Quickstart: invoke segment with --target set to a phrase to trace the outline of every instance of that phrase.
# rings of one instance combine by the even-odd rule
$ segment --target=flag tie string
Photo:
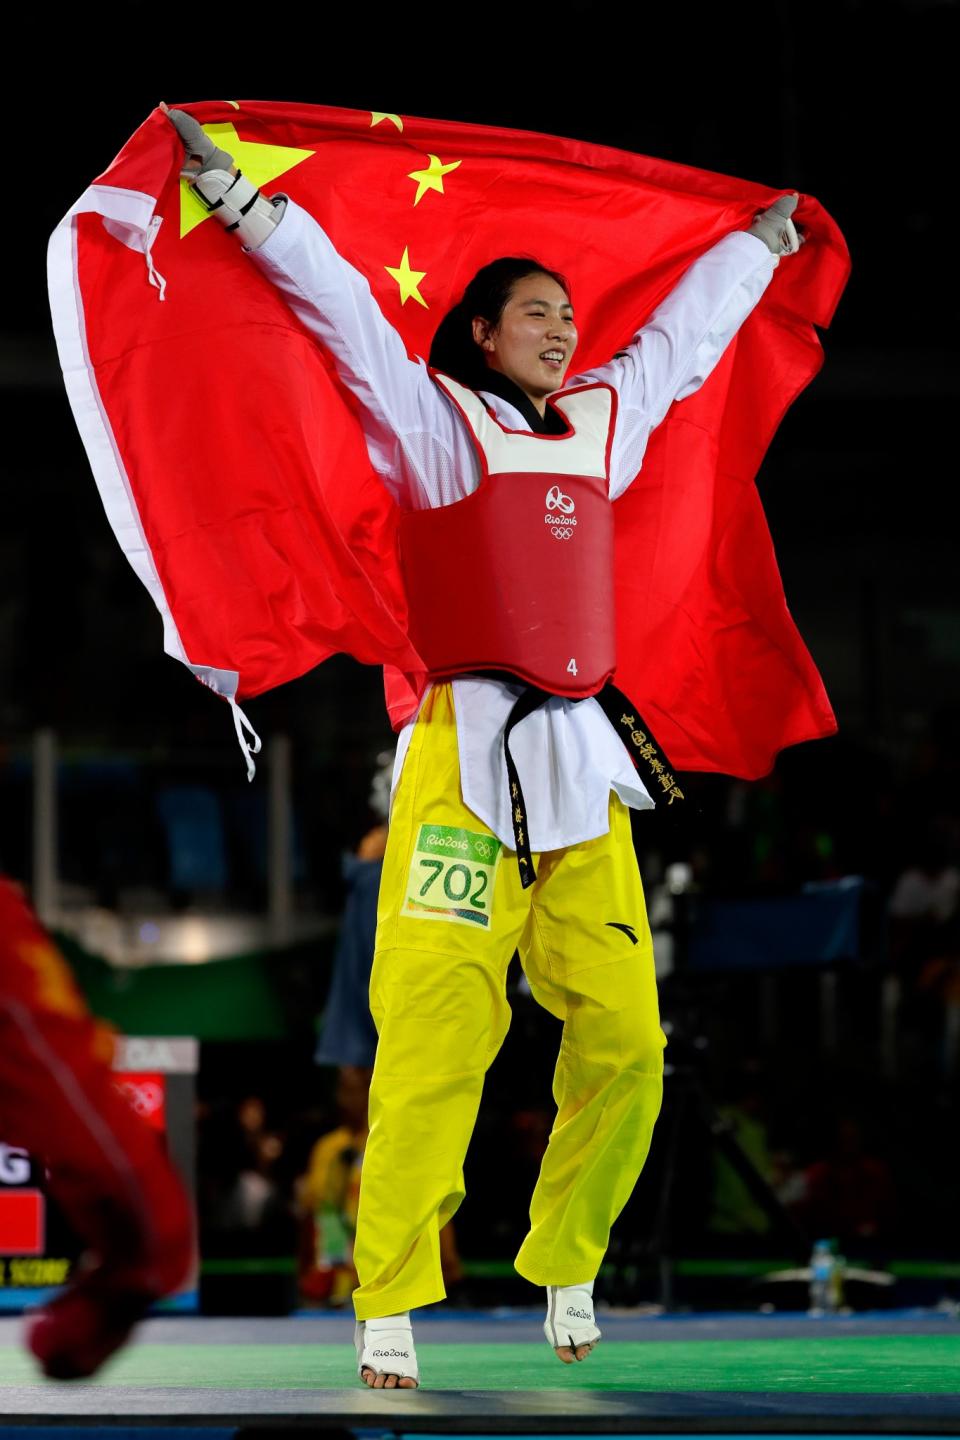
[[[159,301],[165,301],[166,280],[156,268],[152,255],[152,248],[162,222],[162,217],[155,217],[151,220],[149,230],[143,234],[143,245],[147,266],[149,283],[159,290]]]
[[[256,766],[252,756],[260,752],[262,745],[260,738],[239,706],[233,698],[229,698],[237,739],[247,764],[247,775],[248,781],[253,781],[256,771]],[[252,743],[247,740],[244,734],[245,729],[252,738]]]

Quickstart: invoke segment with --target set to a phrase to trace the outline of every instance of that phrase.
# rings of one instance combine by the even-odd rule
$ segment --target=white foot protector
[[[547,1287],[547,1314],[544,1326],[544,1331],[547,1341],[553,1348],[570,1347],[575,1353],[577,1348],[588,1344],[591,1348],[601,1339],[601,1332],[595,1321],[593,1301],[593,1281],[586,1284],[564,1287]]]
[[[412,1378],[419,1388],[419,1374],[409,1312],[356,1323],[355,1344],[360,1378],[364,1369],[369,1369],[380,1375]]]

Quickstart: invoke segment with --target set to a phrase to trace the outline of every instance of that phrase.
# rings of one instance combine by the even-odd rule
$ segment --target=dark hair
[[[564,276],[541,264],[531,257],[502,257],[481,268],[467,286],[461,299],[443,318],[433,338],[429,358],[430,365],[472,389],[482,389],[488,369],[483,352],[473,338],[472,320],[479,315],[493,325],[498,324],[516,283],[529,275],[544,274],[557,283],[569,297],[569,286]]]

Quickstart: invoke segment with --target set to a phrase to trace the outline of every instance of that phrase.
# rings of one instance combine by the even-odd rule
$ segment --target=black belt
[[[620,736],[636,768],[648,789],[656,793],[658,785],[669,806],[685,798],[665,757],[649,727],[622,691],[609,682],[593,697]],[[527,812],[519,777],[510,747],[510,736],[516,725],[552,697],[552,693],[528,685],[513,704],[504,729],[504,752],[509,784],[514,838],[522,887],[526,888],[534,882],[536,874],[529,842]]]

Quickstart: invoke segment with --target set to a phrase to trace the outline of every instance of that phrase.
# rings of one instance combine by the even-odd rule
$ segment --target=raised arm
[[[622,354],[572,383],[598,379],[612,385],[619,394],[618,419],[611,456],[611,499],[621,495],[639,471],[651,432],[663,419],[673,401],[685,399],[704,383],[726,348],[767,287],[781,255],[793,253],[801,243],[789,218],[797,198],[786,197],[756,219],[750,230],[728,235],[697,260],[637,334]]]
[[[362,412],[365,438],[372,465],[400,503],[417,508],[448,504],[474,489],[478,479],[473,449],[448,399],[433,382],[423,361],[411,361],[400,335],[385,318],[365,278],[340,255],[324,231],[308,213],[284,196],[270,201],[236,170],[229,155],[215,147],[191,115],[162,107],[184,143],[187,156],[184,172],[199,198],[242,243],[254,262],[280,291],[302,324],[332,355],[340,378],[356,397]]]

